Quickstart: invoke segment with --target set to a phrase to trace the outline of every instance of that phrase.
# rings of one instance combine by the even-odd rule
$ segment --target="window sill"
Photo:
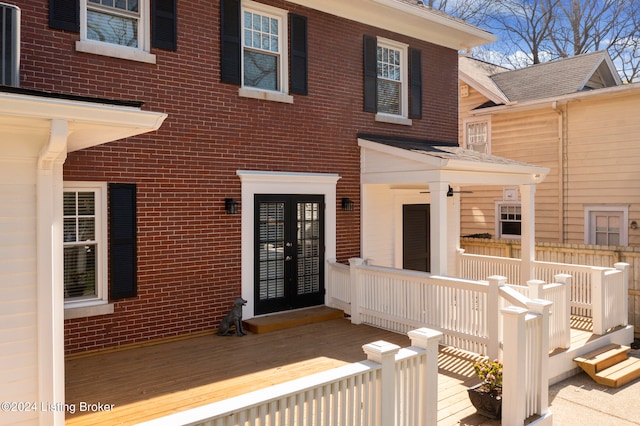
[[[248,88],[240,88],[238,94],[239,96],[249,98],[270,101],[293,104],[294,100],[293,96],[282,93],[261,90]]]
[[[375,114],[375,121],[401,125],[410,126],[412,125],[412,120],[404,117],[380,113]]]
[[[114,305],[103,301],[95,301],[93,302],[86,302],[84,303],[78,302],[78,305],[71,303],[65,305],[64,314],[64,320],[71,319],[112,314],[114,313]]]
[[[81,52],[105,56],[146,63],[155,64],[156,62],[156,55],[141,50],[113,45],[106,43],[87,41],[80,40],[82,41],[76,41],[76,51]]]

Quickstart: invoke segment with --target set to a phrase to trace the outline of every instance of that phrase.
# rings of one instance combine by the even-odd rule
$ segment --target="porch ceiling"
[[[439,182],[446,182],[458,185],[502,185],[539,184],[549,172],[548,168],[528,164],[501,157],[480,153],[459,147],[457,144],[386,136],[365,135],[358,135],[358,143],[361,148],[361,180],[363,184],[418,185]]]

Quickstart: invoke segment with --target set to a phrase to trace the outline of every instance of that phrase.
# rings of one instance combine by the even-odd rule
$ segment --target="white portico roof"
[[[382,184],[414,186],[432,182],[447,182],[460,185],[504,185],[539,184],[549,172],[548,168],[537,166],[500,157],[481,153],[460,147],[454,143],[446,143],[397,137],[369,135],[361,134],[358,138],[358,143],[361,148],[361,184]]]

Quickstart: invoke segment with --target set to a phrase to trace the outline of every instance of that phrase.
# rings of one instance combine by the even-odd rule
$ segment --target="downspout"
[[[39,400],[44,403],[65,404],[64,346],[64,308],[63,257],[62,202],[63,182],[62,171],[67,152],[68,124],[66,120],[51,120],[49,140],[40,153],[37,160],[36,197],[37,280],[38,389]],[[39,417],[39,425],[64,425],[64,410],[42,410]]]
[[[558,191],[559,195],[558,204],[559,209],[558,214],[558,237],[560,244],[566,241],[565,235],[566,213],[566,202],[565,197],[567,182],[566,170],[567,154],[567,139],[565,124],[566,126],[566,110],[567,102],[558,103],[557,100],[551,103],[551,107],[558,115],[558,122],[557,126],[558,138]]]

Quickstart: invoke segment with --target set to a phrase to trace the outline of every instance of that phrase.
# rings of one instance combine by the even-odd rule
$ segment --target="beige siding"
[[[560,232],[558,225],[560,221],[559,154],[559,114],[548,105],[540,109],[491,116],[491,154],[549,168],[550,172],[544,182],[538,185],[536,193],[536,241],[560,241]],[[503,199],[503,187],[466,187],[462,189],[473,190],[473,194],[462,194],[461,236],[479,233],[488,233],[495,237],[497,232],[495,221],[496,202]],[[476,91],[470,88],[468,97],[460,101],[461,142],[463,119],[470,115],[469,111],[488,100]]]
[[[640,95],[634,95],[601,97],[568,104],[568,147],[567,170],[567,243],[584,243],[584,206],[590,204],[617,205],[629,205],[629,221],[635,220],[640,223],[640,189],[637,184],[640,180],[640,119]],[[634,246],[640,245],[640,229],[628,229],[629,224],[623,224],[629,231],[629,245]]]
[[[0,401],[31,402],[38,402],[37,333],[36,273],[35,190],[35,164],[15,161],[0,162],[0,254]],[[20,422],[37,422],[38,412],[7,412],[0,415],[0,424],[16,424]]]

